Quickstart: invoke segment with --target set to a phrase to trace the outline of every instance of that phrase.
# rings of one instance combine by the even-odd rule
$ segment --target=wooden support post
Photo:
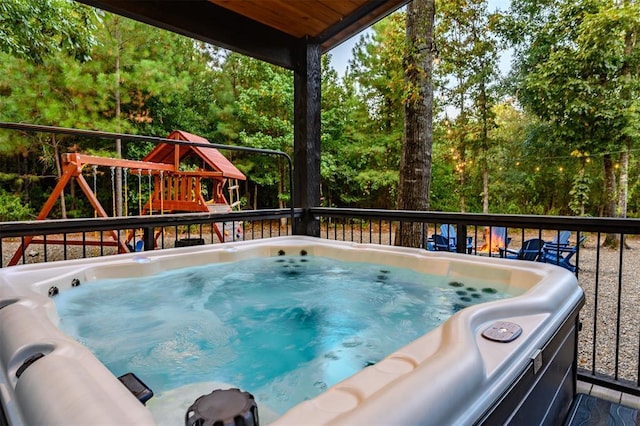
[[[99,217],[109,217],[108,215],[95,196],[92,191],[89,185],[80,173],[76,178],[76,179],[80,187],[87,197],[98,214]],[[126,245],[125,240],[121,240],[117,232],[112,230],[108,232],[112,239],[117,242],[119,249],[119,253],[126,253],[130,251]]]
[[[48,215],[68,183],[74,176],[80,175],[80,171],[75,163],[69,163],[64,166],[62,175],[37,217],[36,220],[44,220]],[[8,266],[16,265],[33,239],[33,236],[27,236],[9,261]]]
[[[303,41],[295,53],[294,59],[294,180],[296,184],[293,190],[295,195],[296,207],[307,208],[315,207],[320,205],[320,140],[321,66],[321,48],[319,44],[310,43],[308,39]],[[300,223],[294,226],[295,233],[300,235],[319,236],[320,230],[319,221],[313,217],[303,217]]]

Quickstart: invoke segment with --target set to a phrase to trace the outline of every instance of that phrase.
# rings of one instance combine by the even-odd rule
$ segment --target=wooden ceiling
[[[367,4],[368,0],[227,0],[208,0],[212,3],[298,38],[307,36],[314,37],[320,36],[324,31],[340,22]]]
[[[411,0],[144,0],[77,0],[87,4],[182,34],[288,68],[294,68],[292,51],[304,43],[319,44],[324,53]]]

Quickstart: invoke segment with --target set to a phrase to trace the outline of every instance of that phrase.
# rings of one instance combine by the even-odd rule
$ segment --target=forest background
[[[633,1],[513,0],[508,9],[490,12],[484,0],[460,0],[437,3],[434,36],[434,112],[430,206],[431,210],[493,213],[635,217],[640,216],[638,152],[640,148],[640,6]],[[66,0],[11,0],[0,5],[0,120],[164,137],[177,128],[203,136],[211,142],[281,150],[291,154],[293,147],[293,75],[290,71]],[[403,134],[403,103],[408,99],[404,82],[405,12],[400,10],[374,25],[356,44],[350,64],[342,77],[331,67],[330,52],[322,57],[321,192],[324,206],[394,209],[396,205]],[[31,134],[0,130],[0,221],[34,218],[61,174],[60,154],[78,152],[140,160],[154,145],[126,142],[100,141],[50,134]],[[287,203],[286,165],[269,157],[223,152],[249,177],[242,190],[245,208],[283,207]],[[70,188],[63,211],[60,207],[50,216],[93,217],[92,206]],[[111,211],[112,185],[108,170],[101,170],[95,185],[99,200]],[[514,53],[509,75],[501,76],[498,58],[506,49]],[[127,214],[134,215],[143,191],[127,191]]]

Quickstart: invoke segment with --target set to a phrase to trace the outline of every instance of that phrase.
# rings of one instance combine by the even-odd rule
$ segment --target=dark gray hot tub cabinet
[[[511,385],[498,401],[477,423],[481,425],[555,425],[562,424],[568,413],[576,393],[577,369],[577,342],[579,326],[579,311],[584,303],[584,297],[548,342],[539,352],[532,354],[532,358],[526,369]]]

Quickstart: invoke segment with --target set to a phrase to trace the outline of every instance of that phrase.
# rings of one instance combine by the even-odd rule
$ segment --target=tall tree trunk
[[[459,94],[459,111],[460,111],[458,119],[459,127],[458,133],[459,137],[458,142],[458,153],[459,157],[458,164],[456,164],[456,170],[459,175],[459,185],[458,189],[459,193],[460,213],[466,213],[466,193],[465,189],[466,183],[466,169],[465,165],[466,161],[466,146],[465,142],[466,136],[466,128],[467,122],[465,104],[465,92],[461,91]],[[463,76],[459,75],[457,76],[458,82],[458,86],[462,87],[464,80]]]
[[[433,29],[435,9],[435,0],[415,0],[408,5],[406,17],[406,48],[403,60],[405,72],[405,84],[407,97],[404,101],[404,139],[403,143],[398,194],[398,208],[404,210],[412,210],[425,211],[429,209],[432,148],[432,106],[433,102],[432,69],[434,48],[433,41]],[[403,226],[397,231],[395,244],[413,247],[420,247],[425,243],[421,224],[414,224],[410,226]]]
[[[610,154],[605,154],[603,159],[604,167],[604,182],[605,186],[606,206],[605,215],[609,217],[626,217],[628,189],[628,172],[630,141],[625,135],[623,138],[624,148],[621,157],[620,187],[616,189],[616,178],[612,160]],[[633,31],[625,33],[625,58],[629,58],[633,50],[635,43],[635,35]],[[603,245],[612,248],[618,248],[620,243],[619,234],[607,234],[604,241]],[[628,61],[623,64],[621,72],[627,82],[631,72]],[[632,95],[628,87],[621,91],[621,97],[630,103]],[[617,6],[628,5],[629,1],[616,1]]]
[[[488,111],[486,93],[486,88],[484,80],[480,84],[480,93],[479,106],[482,120],[481,141],[481,164],[483,188],[482,197],[483,211],[484,215],[489,213],[489,181],[488,158],[488,148],[489,144],[488,137]]]
[[[51,139],[54,152],[54,156],[56,168],[58,179],[62,179],[62,167],[60,157],[59,149],[57,139],[55,134],[52,134]],[[62,219],[67,219],[66,203],[65,198],[64,188],[61,190],[60,197],[61,215]]]
[[[119,19],[115,19],[114,37],[116,42],[115,73],[115,91],[114,95],[116,104],[115,109],[115,115],[118,132],[121,132],[120,122],[121,114],[121,96],[120,89],[121,81],[120,74],[121,66],[120,62],[122,49],[122,44],[121,35],[119,29]],[[123,212],[122,183],[122,168],[117,167],[115,171],[115,194],[111,194],[115,199],[116,212],[114,212],[114,216],[122,216]],[[122,158],[122,143],[121,139],[115,139],[116,157],[118,158]]]
[[[626,134],[623,138],[623,151],[621,155],[620,168],[618,202],[618,206],[617,217],[626,218],[627,214],[628,189],[629,175],[629,158],[632,146],[631,138]],[[635,91],[630,90],[629,84],[632,80],[632,70],[628,59],[626,60],[621,70],[625,83],[624,89],[621,94],[623,98],[628,102],[629,107],[631,107],[632,101],[636,96]],[[625,40],[624,57],[629,59],[636,47],[637,39],[635,30],[627,30],[625,33]],[[624,6],[630,5],[634,1],[628,0],[624,0]]]
[[[465,125],[463,124],[460,129],[459,134],[459,144],[458,148],[459,154],[458,164],[456,166],[457,171],[459,175],[459,185],[458,192],[459,190],[460,210],[461,213],[466,213],[466,193],[465,189],[466,185],[466,143],[465,145],[466,134]],[[467,121],[463,119],[463,123]]]
[[[614,167],[611,154],[606,153],[603,158],[604,174],[604,180],[606,201],[606,208],[605,213],[607,217],[616,217],[616,180]],[[603,243],[603,245],[608,247],[617,248],[619,244],[618,234],[607,234]]]
[[[257,200],[258,196],[258,185],[256,184],[254,184],[254,188],[253,205],[253,210],[257,210],[257,206],[258,202]]]
[[[627,218],[629,170],[629,161],[631,146],[631,141],[629,137],[624,137],[624,149],[621,154],[620,165],[620,170],[618,192],[618,201],[616,217]],[[630,249],[625,237],[624,242],[625,248]]]
[[[585,197],[581,197],[580,206],[580,216],[585,216],[586,209],[585,202]],[[584,180],[585,172],[585,165],[584,161],[582,161],[579,172],[580,180],[582,181]]]
[[[618,196],[617,217],[626,218],[627,214],[628,196],[629,168],[629,160],[631,149],[631,139],[627,134],[623,138],[624,148],[621,156],[620,165],[619,188]],[[628,102],[630,106],[634,95],[627,85],[632,80],[631,73],[631,68],[627,60],[622,69],[623,78],[627,83],[622,95]],[[631,30],[627,30],[625,36],[625,48],[624,50],[625,58],[631,57],[636,46],[637,37],[635,31]],[[627,0],[623,3],[628,6],[631,2]],[[624,243],[626,248],[629,248],[625,239]]]
[[[620,170],[618,190],[618,199],[616,213],[616,217],[625,218],[627,217],[628,182],[629,170],[629,155],[631,147],[631,143],[628,137],[625,137],[624,144],[624,148],[621,154],[620,163]]]

